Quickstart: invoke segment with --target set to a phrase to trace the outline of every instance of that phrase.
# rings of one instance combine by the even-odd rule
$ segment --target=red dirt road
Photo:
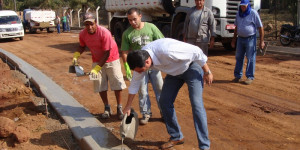
[[[234,52],[225,51],[220,48],[216,48],[209,52],[209,59],[208,63],[214,75],[214,82],[212,86],[205,86],[204,91],[204,102],[207,113],[208,119],[209,136],[211,140],[211,150],[230,150],[259,149],[263,150],[278,149],[294,150],[300,148],[300,58],[293,56],[269,54],[263,57],[257,56],[256,77],[252,85],[246,85],[239,83],[232,83],[235,61]],[[93,114],[97,117],[103,112],[104,107],[99,95],[93,92],[92,83],[87,76],[83,77],[77,77],[73,74],[68,73],[68,67],[71,63],[73,53],[76,49],[78,45],[78,33],[64,33],[60,34],[43,32],[36,34],[26,34],[23,41],[15,40],[8,40],[0,41],[0,48],[13,53],[40,70],[67,91]],[[158,149],[163,142],[167,141],[169,137],[163,122],[161,122],[159,112],[154,97],[153,91],[150,86],[150,97],[152,102],[153,114],[150,123],[144,126],[140,126],[135,141],[125,141],[126,144],[133,149]],[[184,145],[174,147],[177,149],[197,149],[197,140],[194,128],[187,88],[185,84],[180,91],[175,103],[178,119],[182,129],[186,141]],[[99,120],[119,138],[119,128],[120,122],[116,116],[109,120]],[[79,59],[80,64],[86,71],[90,71],[91,67],[91,56],[89,52],[85,52]],[[109,91],[109,100],[112,106],[114,113],[116,113],[116,103],[113,91]],[[122,93],[123,99],[123,105],[125,105],[127,100],[127,89]],[[139,110],[137,96],[136,97],[133,108]],[[125,84],[129,85],[128,80]]]

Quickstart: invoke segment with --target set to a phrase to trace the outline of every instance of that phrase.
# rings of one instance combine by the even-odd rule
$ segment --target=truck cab
[[[15,11],[9,10],[0,10],[0,39],[9,38],[18,38],[23,41],[24,33],[23,25],[19,17]]]

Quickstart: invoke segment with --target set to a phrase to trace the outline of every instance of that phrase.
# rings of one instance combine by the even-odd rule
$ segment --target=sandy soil
[[[0,150],[15,149],[30,150],[37,149],[41,150],[62,149],[79,149],[79,147],[67,125],[61,122],[52,109],[48,107],[47,112],[43,98],[37,97],[34,93],[31,88],[24,85],[24,79],[26,79],[24,75],[18,71],[10,70],[10,67],[4,62],[0,58],[0,116],[8,118],[13,120],[15,126],[20,127],[24,127],[30,132],[29,137],[29,141],[22,143],[17,142],[16,138],[13,133],[8,137],[4,138],[0,138]],[[21,133],[22,136],[26,133]]]
[[[246,85],[239,83],[232,83],[235,61],[234,52],[226,51],[219,47],[209,51],[209,59],[208,63],[214,75],[214,82],[212,86],[205,86],[204,91],[204,103],[206,108],[208,119],[209,134],[211,141],[211,150],[217,150],[224,149],[228,150],[261,149],[267,150],[272,149],[283,149],[294,150],[300,147],[300,103],[299,99],[300,95],[300,58],[294,56],[270,54],[257,57],[256,74],[256,78],[252,85]],[[76,49],[78,45],[78,33],[47,34],[46,32],[35,34],[26,34],[23,41],[15,40],[7,40],[1,41],[0,48],[13,53],[34,66],[51,78],[59,85],[67,91],[91,112],[97,119],[103,111],[104,107],[98,94],[93,92],[92,87],[92,83],[87,76],[81,77],[77,77],[73,74],[68,73],[68,67],[71,63],[73,53]],[[150,97],[152,102],[153,114],[149,124],[144,126],[140,126],[135,141],[126,140],[125,143],[133,149],[158,149],[159,145],[167,141],[169,137],[164,124],[161,120],[152,88],[150,87]],[[187,88],[185,84],[180,91],[175,103],[178,119],[182,129],[186,141],[184,145],[174,147],[177,149],[197,149],[197,140],[194,128]],[[116,114],[116,103],[113,91],[109,91],[109,100],[112,106],[114,112],[114,116],[109,120],[99,120],[119,138],[119,128],[120,122],[115,115]],[[79,59],[81,65],[86,71],[90,71],[91,67],[91,56],[89,52],[85,52]],[[127,89],[122,93],[123,99],[123,105],[125,105],[127,98]],[[136,110],[139,110],[137,96],[132,107]],[[41,124],[36,120],[30,124]],[[36,142],[31,141],[32,144],[38,143],[39,137]],[[129,85],[128,80],[125,84]],[[57,145],[54,141],[52,144]]]

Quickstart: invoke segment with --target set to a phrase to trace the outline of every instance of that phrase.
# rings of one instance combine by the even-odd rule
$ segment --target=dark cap
[[[88,21],[91,22],[95,22],[95,18],[93,14],[91,13],[85,13],[84,16],[84,23]]]
[[[240,5],[248,5],[249,4],[249,0],[241,0]]]

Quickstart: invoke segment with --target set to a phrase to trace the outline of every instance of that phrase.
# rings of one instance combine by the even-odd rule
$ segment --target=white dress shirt
[[[168,38],[162,38],[164,39],[159,39],[152,42],[143,47],[142,50],[146,50],[149,54],[152,60],[152,64],[151,68],[162,71],[169,75],[176,76],[184,73],[189,67],[192,62],[198,63],[201,67],[207,62],[207,57],[199,47],[183,42],[174,39]],[[129,94],[136,94],[139,89],[141,84],[141,80],[146,74],[145,72],[139,73],[134,71],[132,80],[130,84],[129,90]]]

